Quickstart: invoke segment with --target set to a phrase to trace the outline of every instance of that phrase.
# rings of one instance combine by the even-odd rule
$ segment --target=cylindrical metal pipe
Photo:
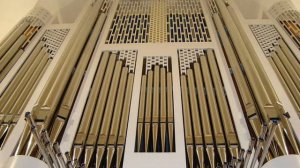
[[[67,166],[64,158],[63,157],[62,153],[61,152],[60,147],[58,142],[56,142],[53,144],[53,148],[56,155],[59,161],[62,168],[67,168]]]
[[[29,112],[25,114],[25,117],[28,124],[29,124],[31,128],[31,132],[39,148],[39,150],[41,153],[47,164],[50,168],[54,168],[50,158],[46,151],[46,149],[42,142],[41,138],[40,140],[40,135],[38,133],[36,129],[36,125],[33,118],[32,117],[30,113],[31,112]]]
[[[2,57],[13,44],[29,26],[30,22],[24,21],[20,26],[15,29],[17,30],[14,30],[10,36],[5,40],[6,41],[2,43],[0,47],[0,60]]]
[[[244,162],[243,168],[248,168],[248,165],[252,152],[253,149],[256,141],[253,137],[250,142],[249,147],[247,150],[247,151]]]
[[[59,162],[55,155],[55,154],[52,147],[52,142],[51,144],[49,136],[46,130],[42,130],[41,134],[41,138],[43,141],[47,151],[49,154],[53,163],[56,168],[60,168]]]
[[[260,158],[260,159],[259,163],[258,168],[260,168],[263,164],[267,155],[269,148],[275,134],[276,129],[278,125],[279,124],[277,120],[274,120],[273,122],[272,120],[271,127],[269,130],[270,133],[268,134],[269,136],[265,138],[267,138],[265,146],[263,147],[264,149]]]

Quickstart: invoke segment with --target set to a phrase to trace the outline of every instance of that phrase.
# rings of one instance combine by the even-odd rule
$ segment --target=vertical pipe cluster
[[[184,125],[185,133],[185,140],[187,153],[188,167],[214,167],[227,164],[234,158],[238,158],[239,142],[233,123],[230,112],[230,108],[228,104],[226,95],[213,50],[207,49],[204,54],[197,58],[198,61],[191,64],[191,68],[186,70],[186,74],[182,73],[180,77],[181,83],[181,90],[183,106]],[[227,156],[228,152],[231,156]]]
[[[46,84],[32,111],[32,115],[38,126],[38,131],[45,129],[50,132],[50,140],[53,142],[57,141],[61,136],[62,130],[64,129],[74,103],[86,70],[94,51],[107,15],[107,9],[110,5],[110,3],[98,0],[92,4],[84,15],[83,19],[79,23],[81,26],[75,32]],[[33,137],[30,137],[30,127],[26,125],[16,150],[14,154],[23,154],[35,156],[39,154],[35,152],[36,146]]]
[[[125,60],[120,60],[117,53],[104,52],[101,58],[91,89],[83,114],[80,125],[77,131],[73,144],[73,160],[75,160],[75,164],[84,163],[87,167],[91,166],[100,167],[122,167],[122,161],[125,145],[128,120],[130,109],[131,95],[132,95],[134,75],[125,65]]]
[[[175,152],[174,127],[173,100],[173,94],[172,73],[170,69],[160,65],[153,65],[151,69],[146,72],[146,69],[142,77],[142,82],[141,87],[139,107],[137,129],[136,147],[135,150],[137,152]]]
[[[37,33],[40,30],[41,26],[36,23],[37,21],[32,22],[26,21],[26,18],[20,25],[15,28],[12,32],[0,45],[0,83],[5,77],[24,52],[26,48]]]
[[[282,39],[279,39],[278,44],[280,45],[276,46],[275,45],[275,49],[276,50],[271,53],[271,57],[267,57],[269,61],[276,73],[285,89],[296,110],[297,110],[298,115],[300,118],[300,65],[298,61],[294,55],[286,44]]]
[[[50,56],[49,50],[44,45],[44,41],[40,41],[35,47],[27,59],[6,89],[3,93],[0,98],[0,144],[1,148],[3,147],[14,127],[18,121],[22,113],[33,93],[36,87],[48,66],[51,63],[52,59]]]
[[[258,59],[258,57],[239,20],[232,7],[227,3],[222,0],[216,0],[212,1],[208,1],[212,11],[212,16],[226,55],[226,58],[233,73],[232,74],[235,81],[244,110],[250,129],[253,133],[253,136],[259,138],[259,133],[262,132],[261,125],[265,125],[276,120],[280,121],[277,129],[276,129],[274,138],[272,141],[269,152],[266,158],[269,159],[283,154],[294,153],[299,153],[299,147],[288,119],[289,114],[285,112],[276,94],[272,85],[269,80],[267,75]],[[262,147],[257,144],[256,149],[257,150],[266,148],[266,141],[270,135],[268,134],[266,138],[262,140]]]

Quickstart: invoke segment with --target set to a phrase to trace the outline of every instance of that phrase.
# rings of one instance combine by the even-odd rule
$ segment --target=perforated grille
[[[204,50],[202,49],[179,49],[178,51],[180,67],[180,71],[181,75],[187,74],[186,73],[187,69],[190,69],[192,63],[197,62],[197,56],[204,56]]]
[[[183,1],[177,0],[179,1],[169,1],[168,8],[167,24],[168,26],[168,42],[209,42],[211,41],[204,14],[203,15],[201,4],[199,0],[189,0]]]
[[[117,9],[107,38],[106,43],[110,44],[125,43],[144,43],[181,42],[209,42],[211,41],[204,15],[201,7],[200,0],[150,0],[152,1],[144,0],[122,0],[119,4]]]
[[[136,60],[137,52],[136,50],[123,50],[121,51],[120,52],[119,59],[126,60],[126,63],[125,63],[128,68],[129,68],[129,72],[134,73],[135,69],[135,64]]]
[[[159,65],[166,68],[168,71],[169,67],[169,57],[165,56],[147,56],[146,59],[146,69],[145,71],[147,75],[148,70],[151,70],[153,66],[158,65]]]
[[[274,26],[272,25],[250,25],[250,28],[255,36],[257,40],[260,45],[266,56],[270,56],[271,51],[273,51],[275,50],[274,46],[277,45],[278,45],[278,39],[282,38],[281,37]]]
[[[45,46],[47,46],[49,51],[50,51],[50,55],[53,57],[56,53],[60,47],[68,33],[70,29],[47,29],[42,38],[45,42]]]
[[[153,0],[152,4],[151,5],[151,13],[150,17],[151,17],[150,21],[150,25],[149,42],[155,43],[156,42],[166,42],[167,40],[167,34],[166,36],[167,30],[167,23],[166,25],[167,20],[166,15],[167,17],[167,1],[155,0]]]

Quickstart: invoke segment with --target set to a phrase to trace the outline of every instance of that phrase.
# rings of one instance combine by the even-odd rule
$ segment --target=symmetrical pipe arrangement
[[[230,108],[227,102],[227,98],[214,54],[212,49],[207,49],[204,54],[197,58],[197,62],[192,63],[191,69],[187,69],[186,74],[182,73],[180,77],[181,81],[181,87],[183,107],[183,111],[185,135],[186,150],[187,150],[188,167],[213,167],[230,164],[230,160],[237,159],[239,151],[239,144],[237,135],[233,123],[230,112]],[[230,156],[226,155],[230,152]]]
[[[40,29],[42,27],[36,23],[39,21],[35,21],[31,22],[25,19],[19,26],[15,27],[11,34],[4,39],[2,43],[1,41],[0,48],[0,83],[5,77],[19,59],[24,52],[26,48],[33,38],[37,33]]]
[[[78,23],[82,26],[75,30],[74,34],[56,66],[45,86],[32,111],[32,115],[38,126],[36,131],[40,132],[43,128],[51,133],[49,139],[53,142],[59,140],[61,133],[64,128],[69,116],[78,91],[86,69],[91,58],[107,15],[107,8],[111,5],[107,1],[103,2],[99,0],[90,5],[82,20]],[[15,153],[16,154],[23,154],[35,156],[39,154],[35,152],[36,146],[34,142],[33,136],[30,136],[30,126],[27,124],[24,130]]]
[[[279,46],[275,46],[275,51],[272,51],[271,55],[268,59],[273,68],[285,89],[288,94],[289,97],[294,106],[297,111],[299,118],[300,116],[300,64],[295,56],[291,51],[284,41],[280,38],[278,41]]]
[[[44,41],[40,41],[35,47],[27,59],[1,96],[0,99],[0,143],[2,148],[14,128],[33,93],[42,76],[52,60],[50,56],[49,50],[44,45]]]
[[[139,107],[137,129],[137,134],[136,145],[135,152],[175,152],[174,127],[173,100],[173,94],[172,73],[170,69],[159,65],[153,65],[152,69],[151,69],[146,72],[146,69],[142,77],[142,82],[141,87]]]
[[[124,60],[120,60],[117,53],[104,52],[101,58],[91,89],[82,118],[73,143],[73,160],[75,160],[75,164],[84,163],[87,167],[91,166],[100,167],[122,167],[122,161],[125,145],[128,121],[130,109],[131,98],[133,87],[134,73],[130,72],[128,68],[124,64]]]
[[[233,73],[232,73],[244,110],[250,130],[253,132],[253,136],[258,137],[261,130],[261,125],[269,123],[270,120],[276,120],[280,121],[275,132],[274,140],[272,141],[269,152],[266,156],[267,160],[285,154],[294,153],[299,154],[299,147],[289,121],[289,115],[284,110],[267,76],[260,63],[251,43],[243,29],[241,24],[234,11],[230,5],[222,0],[215,0],[213,1],[208,1],[212,11],[212,16],[225,52],[228,63]],[[263,157],[259,159],[263,159],[261,162],[265,161]]]

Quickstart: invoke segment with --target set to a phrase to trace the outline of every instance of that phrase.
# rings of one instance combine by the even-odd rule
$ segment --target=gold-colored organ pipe
[[[86,46],[82,54],[78,64],[70,82],[70,84],[65,94],[61,105],[54,121],[52,130],[50,134],[50,138],[52,142],[56,141],[59,134],[65,123],[65,121],[69,115],[70,112],[78,90],[86,69],[90,60],[100,33],[106,16],[103,14],[101,14],[98,19]]]
[[[296,109],[298,113],[298,116],[300,116],[300,100],[299,102],[300,98],[298,94],[299,99],[298,97],[297,99],[297,94],[295,97],[294,94],[296,93],[292,93],[292,91],[283,77],[283,76],[276,65],[272,58],[277,53],[273,52],[271,53],[271,57],[267,57],[270,63],[276,74],[280,80],[286,91],[288,95]],[[295,86],[292,86],[295,84],[291,84],[292,88],[294,88],[295,90]],[[286,76],[285,78],[287,78]]]
[[[209,118],[209,115],[207,107],[207,103],[205,95],[203,80],[202,73],[200,66],[198,62],[195,62],[193,65],[194,69],[193,67],[195,77],[195,81],[197,89],[196,89],[198,97],[198,104],[200,108],[200,113],[203,132],[204,142],[206,147],[206,151],[209,158],[209,161],[212,167],[214,165],[214,161],[213,148],[214,142],[212,133],[211,126]],[[203,154],[202,147],[196,147],[197,152],[200,163],[200,167],[204,167],[204,163],[203,156],[201,160],[200,154]],[[197,150],[200,149],[200,151]]]
[[[22,103],[14,105],[12,109],[11,108],[11,112],[17,112],[19,113],[15,114],[13,119],[12,122],[15,123],[17,122],[20,116],[22,111],[24,110],[26,105],[27,105],[28,102],[31,97],[31,96],[35,90],[35,89],[43,75],[50,63],[51,63],[52,59],[49,59],[43,69],[39,76],[33,85],[33,86],[30,90],[30,91],[26,96],[25,100],[21,100],[24,102],[21,104]],[[49,57],[47,54],[46,57]]]
[[[115,119],[117,114],[114,112],[120,113],[122,106],[123,101],[118,98],[121,96],[122,92],[124,93],[125,86],[128,70],[128,68],[124,67],[121,72],[121,65],[119,69],[117,64],[116,67],[115,71],[116,75],[112,82],[114,82],[111,87],[110,93],[106,107],[105,113],[103,119],[102,125],[100,131],[97,144],[99,146],[106,146],[109,135],[110,129],[112,125],[112,120]],[[111,167],[112,158],[114,154],[115,149],[114,146],[109,146],[111,147],[107,147],[107,161],[106,159],[107,166],[105,167]],[[98,158],[100,159],[100,165],[101,163],[102,158]],[[117,94],[118,96],[117,101],[116,98]],[[117,130],[115,127],[115,132],[117,132]],[[120,77],[121,73],[122,75],[120,79]],[[114,105],[116,105],[115,107],[114,109]],[[121,60],[120,63],[122,63]]]
[[[149,148],[150,129],[151,118],[152,106],[153,86],[153,71],[151,70],[150,69],[147,73],[147,85],[146,90],[147,88],[146,96],[147,94],[146,101],[145,117],[144,124],[144,130],[145,130],[144,134],[144,138],[145,144],[144,143],[145,152],[148,152]]]
[[[180,79],[181,81],[181,90],[183,107],[184,127],[185,139],[188,161],[189,167],[193,167],[194,163],[193,159],[194,157],[194,156],[193,137],[191,121],[191,117],[189,103],[188,91],[187,80],[185,75],[181,75]]]
[[[298,75],[299,77],[300,75],[300,63],[299,61],[294,55],[286,44],[282,39],[279,39],[278,42],[280,47],[286,56],[289,61],[292,65]]]
[[[35,69],[37,68],[45,53],[46,53],[46,49],[44,48],[43,48],[37,57],[37,58],[30,67],[24,76],[16,86],[14,89],[14,91],[9,95],[8,95],[7,99],[0,100],[4,102],[2,103],[1,104],[1,111],[0,113],[4,113],[4,112],[9,110],[14,104],[16,99],[18,98],[19,94],[23,89],[30,78]]]
[[[175,148],[174,145],[174,120],[173,103],[173,89],[172,78],[172,74],[171,72],[167,72],[167,106],[168,124],[168,134],[169,140],[170,152],[174,152]]]
[[[121,162],[124,154],[123,154],[125,146],[126,135],[127,129],[128,121],[130,110],[130,105],[133,87],[134,75],[133,73],[129,73],[127,83],[125,97],[122,115],[120,123],[119,131],[118,135],[117,148],[117,159],[116,166],[117,168],[121,167]]]
[[[161,68],[160,71],[160,107],[160,124],[161,132],[160,130],[161,136],[161,144],[162,152],[165,152],[166,145],[166,141],[167,125],[167,81],[166,83],[167,77],[166,72],[166,68]],[[170,145],[171,147],[171,144]]]
[[[197,145],[201,145],[203,144],[202,139],[201,125],[200,120],[199,111],[197,103],[197,100],[195,88],[195,83],[193,71],[190,69],[188,69],[187,72],[188,90],[189,90],[190,104],[191,113],[193,129],[195,144]]]
[[[283,78],[286,82],[292,93],[296,99],[296,100],[300,100],[300,93],[298,89],[297,88],[297,84],[296,82],[294,83],[291,77],[286,68],[283,64],[279,58],[279,57],[276,53],[272,53],[272,58],[274,62],[277,67]]]
[[[62,58],[60,59],[45,86],[33,110],[33,115],[35,119],[40,121],[42,127],[47,129],[55,113],[58,104],[72,74],[73,69],[81,54],[83,49],[85,46],[90,34],[91,30],[92,30],[99,15],[99,11],[101,6],[100,0],[91,5],[89,9],[85,15],[88,16],[80,21],[84,25],[79,29],[75,31],[79,34],[73,35],[75,42],[69,45],[64,52]],[[25,134],[20,141],[20,144],[24,145],[27,138]],[[32,142],[30,142],[28,146],[32,146]],[[60,126],[61,123],[57,123],[59,128]]]
[[[214,91],[212,81],[210,74],[207,58],[206,56],[200,56],[200,61],[204,78],[204,82],[207,94],[207,96],[209,108],[211,120],[212,121],[213,131],[214,136],[216,145],[217,145],[219,155],[223,164],[227,160],[226,157],[225,144],[225,139],[224,134],[222,128],[220,117],[218,113],[218,109],[216,99],[214,95]],[[209,49],[207,52],[211,52]]]
[[[140,100],[139,105],[138,120],[137,137],[137,151],[140,151],[142,139],[143,131],[144,114],[145,112],[145,104],[147,88],[147,76],[145,75],[143,75],[141,81],[141,87]]]
[[[153,91],[153,99],[152,116],[152,133],[153,151],[156,152],[157,150],[157,143],[159,123],[159,102],[160,90],[159,86],[160,80],[159,81],[160,75],[159,76],[160,68],[158,65],[155,65],[154,70],[154,74]]]
[[[119,84],[120,77],[122,69],[122,61],[118,61],[116,64],[112,81],[111,80],[111,85],[108,98],[103,117],[103,120],[101,128],[99,134],[98,143],[96,144],[101,145],[105,145],[107,141],[107,136],[108,138],[109,131],[114,110],[115,101]]]
[[[205,95],[203,80],[202,73],[200,66],[198,62],[196,62],[192,65],[194,65],[194,71],[196,84],[197,88],[198,102],[200,108],[201,122],[202,123],[204,140],[206,145],[213,145],[213,138],[211,129],[210,125],[209,114],[207,107],[207,103]]]
[[[86,26],[89,22],[90,20],[89,16],[91,13],[91,9],[84,13],[84,14],[78,25],[82,25],[85,27],[79,27],[75,30],[74,34],[71,38],[70,41],[66,47],[60,59],[56,65],[49,80],[46,82],[50,84],[48,84],[44,87],[43,92],[47,92],[41,95],[36,103],[36,106],[33,110],[33,112],[39,109],[44,100],[46,99],[47,95],[46,93],[51,89],[53,83],[60,71],[62,66],[69,55],[68,55],[71,49],[74,48],[75,44],[77,47],[77,42],[78,44],[83,33],[83,31],[86,31]],[[90,8],[92,8],[91,6]]]
[[[288,135],[288,139],[289,139],[295,151],[299,151],[298,146],[296,142],[294,134],[289,122],[284,115],[284,110],[271,84],[261,66],[257,67],[257,69],[253,66],[253,62],[259,64],[258,59],[254,54],[252,59],[246,47],[242,37],[229,13],[226,9],[226,7],[224,3],[218,0],[216,1],[224,20],[225,24],[232,39],[238,54],[239,54],[241,61],[244,66],[244,68],[249,79],[250,86],[251,86],[255,96],[262,115],[265,123],[269,121],[269,118],[276,118],[282,120],[281,124],[286,131]],[[286,148],[282,140],[284,140],[284,135],[279,132],[282,132],[281,127],[280,127],[275,136],[275,141],[277,142],[281,149]],[[266,105],[265,103],[261,105],[261,101],[265,102],[266,99],[259,99],[265,95],[256,88],[261,88],[261,91],[263,91],[263,87],[266,94],[265,96],[270,100],[271,104]],[[261,83],[256,80],[251,79],[253,74],[260,75]],[[252,73],[246,72],[252,69]],[[253,50],[250,45],[249,50]],[[249,65],[246,63],[250,63]]]
[[[23,33],[29,26],[30,23],[26,21],[24,22],[13,31],[11,35],[9,35],[9,36],[2,44],[1,42],[0,51],[0,58],[1,60],[3,56],[7,51],[16,41]]]
[[[114,147],[114,146],[117,142],[120,120],[122,115],[122,111],[125,94],[126,82],[127,82],[128,68],[126,67],[124,67],[122,71],[118,92],[117,94],[118,96],[116,99],[116,105],[114,110],[113,119],[112,117],[111,127],[107,141],[107,144],[112,146],[113,149]],[[103,143],[101,142],[102,145],[105,145],[106,137],[104,137],[105,135],[104,136],[100,135],[102,138]],[[113,153],[110,155],[112,156],[115,154]],[[109,160],[111,160],[110,158]]]
[[[248,88],[247,82],[244,77],[244,75],[240,67],[240,64],[231,45],[231,43],[223,27],[222,22],[219,16],[215,13],[213,16],[214,21],[219,34],[228,60],[231,68],[232,69],[235,80],[240,91],[241,98],[246,110],[247,116],[251,116],[256,114],[256,110],[254,102],[250,92]],[[258,130],[258,132],[256,133],[257,137],[260,131]]]
[[[296,84],[296,88],[297,88],[299,92],[300,90],[300,79],[295,70],[292,66],[288,60],[286,56],[278,45],[277,47],[276,45],[275,50],[280,60],[284,66],[286,70],[291,78],[293,82],[294,83]]]
[[[69,44],[66,48],[62,55],[62,56],[57,64],[41,94],[33,110],[33,114],[34,118],[41,120],[45,120],[46,116],[48,115],[48,120],[51,120],[52,113],[54,112],[55,107],[50,107],[45,105],[46,100],[48,100],[62,94],[61,90],[68,80],[70,72],[73,68],[74,64],[77,60],[81,50],[91,30],[91,28],[95,20],[94,20],[97,15],[97,9],[101,8],[98,0],[95,6],[90,6],[91,10],[90,8],[85,14],[85,18],[80,21],[80,23],[83,27],[78,28],[75,32]],[[58,105],[55,103],[60,100],[55,98],[55,102],[50,102],[54,105]],[[61,82],[55,84],[53,83],[58,80]],[[57,90],[50,92],[54,87]],[[45,109],[39,109],[44,105]],[[47,110],[49,114],[46,114]]]
[[[86,106],[83,113],[83,116],[73,143],[74,143],[73,161],[74,160],[78,160],[81,154],[81,152],[86,140],[86,137],[88,133],[90,125],[90,121],[92,120],[93,114],[97,101],[98,96],[103,80],[110,54],[108,53],[110,52],[104,52],[101,58],[96,74],[91,90],[90,94],[88,98]],[[80,151],[78,152],[75,151]]]
[[[22,103],[30,91],[32,87],[37,80],[39,76],[43,70],[46,65],[47,61],[48,61],[49,57],[47,57],[47,53],[45,52],[44,52],[41,60],[38,60],[38,65],[31,70],[32,74],[25,75],[25,76],[18,87],[17,86],[16,90],[8,101],[12,103],[11,104],[7,103],[3,110],[9,112],[6,114],[11,115],[9,114],[14,113],[18,111],[13,111],[15,106],[19,105],[23,105],[20,103]],[[8,117],[7,115],[6,118]]]
[[[292,80],[289,74],[280,60],[277,54],[273,52],[272,54],[272,58],[275,64],[282,75],[283,79],[285,80],[287,85],[290,89],[294,96],[299,96],[299,94],[300,94]],[[281,125],[285,128],[289,139],[292,145],[295,152],[295,153],[299,153],[299,149],[292,130],[290,124],[285,117],[281,117],[282,123],[279,124],[279,129],[277,130],[281,130]],[[285,145],[286,144],[282,144],[280,147],[283,149]],[[278,136],[276,133],[275,138],[281,138],[276,136]]]
[[[211,71],[213,81],[214,87],[215,85],[216,97],[220,108],[220,112],[224,127],[224,129],[227,141],[228,141],[229,145],[235,144],[236,145],[238,144],[238,140],[234,129],[232,120],[230,115],[229,108],[227,103],[225,94],[218,68],[217,69],[217,64],[213,53],[211,50],[207,50],[208,60]]]
[[[18,73],[16,75],[12,81],[8,86],[2,95],[1,94],[0,101],[0,107],[3,108],[5,102],[4,100],[8,99],[15,89],[22,79],[29,68],[33,63],[33,62],[36,58],[38,54],[39,54],[44,43],[43,42],[39,42],[38,44],[30,55],[29,57],[20,69]]]
[[[255,52],[253,47],[251,45],[250,41],[247,37],[246,33],[243,31],[241,24],[238,20],[237,15],[235,15],[234,11],[230,5],[227,6],[228,11],[232,17],[236,25],[240,31],[240,35],[249,52],[250,56],[252,56],[252,59],[256,66],[256,68],[258,72],[266,90],[271,101],[275,111],[266,111],[269,117],[272,118],[276,117],[281,119],[283,121],[282,122],[279,126],[279,128],[276,133],[275,138],[280,148],[282,149],[286,148],[286,144],[284,142],[284,137],[282,127],[281,128],[280,125],[283,125],[286,130],[287,133],[290,141],[295,151],[299,151],[297,143],[295,141],[295,137],[292,128],[290,127],[290,123],[288,123],[287,118],[283,116],[285,112],[281,103],[277,96],[273,87],[268,78],[268,77],[263,69],[262,65],[258,59],[258,57]],[[283,54],[279,52],[281,51],[276,51],[280,54]],[[272,115],[269,114],[272,113]],[[284,150],[281,151],[284,152]]]
[[[261,111],[263,111],[262,114],[265,123],[269,121],[269,117],[272,118],[277,118],[279,117],[276,111],[275,110],[273,105],[264,86],[264,84],[261,79],[253,61],[246,47],[240,34],[239,31],[230,15],[226,8],[225,3],[221,0],[217,0],[215,1],[223,17],[224,21],[224,22],[231,37],[233,43],[236,47],[235,48],[244,67],[246,73],[249,80],[249,83],[254,93],[256,99]]]
[[[195,88],[195,83],[193,71],[190,69],[188,69],[187,72],[188,88],[189,92],[191,115],[192,119],[193,131],[194,139],[194,143],[198,149],[199,146],[202,147],[203,143],[202,131],[199,113]],[[203,160],[200,159],[203,159],[203,152],[197,151],[199,165],[203,165]]]
[[[258,57],[251,43],[251,42],[247,36],[247,35],[242,26],[233,9],[230,5],[227,5],[227,9],[234,22],[237,27],[245,45],[247,48],[251,58],[253,61],[255,65],[255,67],[258,72],[266,90],[270,99],[271,100],[276,111],[278,111],[282,112],[283,110],[282,104],[281,103],[278,98],[272,85],[268,77],[268,76],[264,70],[263,66]]]
[[[55,108],[59,102],[60,98],[73,70],[73,68],[77,61],[80,55],[81,51],[84,46],[90,32],[92,30],[93,24],[96,20],[98,15],[98,9],[100,8],[100,4],[97,3],[93,9],[92,8],[92,13],[88,19],[90,19],[90,23],[85,25],[85,31],[82,32],[82,34],[78,40],[78,43],[74,44],[69,53],[62,67],[60,67],[61,69],[58,74],[53,74],[50,79],[51,81],[51,78],[55,78],[52,83],[48,83],[45,85],[52,85],[51,89],[43,91],[41,95],[45,94],[47,95],[41,104],[42,106],[40,110],[38,110],[35,116],[36,118],[41,120],[45,120],[45,126],[47,127],[52,118]]]
[[[6,66],[2,71],[0,74],[0,80],[1,82],[4,78],[9,72],[21,56],[24,52],[23,48],[22,50],[21,48],[12,59]]]
[[[174,143],[174,125],[173,102],[173,96],[172,77],[172,73],[165,67],[158,64],[154,65],[142,76],[138,116],[137,129],[137,139],[135,151],[140,152],[174,152],[175,148]]]
[[[110,57],[110,59],[108,63],[106,72],[104,78],[103,82],[99,95],[100,95],[98,99],[95,111],[89,132],[86,142],[87,145],[91,145],[96,144],[96,140],[98,136],[98,133],[103,115],[104,114],[106,99],[107,101],[110,85],[113,84],[111,81],[116,62],[116,56],[115,54],[111,54]]]
[[[49,61],[49,58],[48,53],[44,52],[42,55],[42,59],[38,59],[37,62],[38,63],[37,67],[33,68],[33,71],[31,71],[27,72],[31,75],[27,81],[22,80],[19,86],[16,89],[17,92],[13,92],[16,93],[17,95],[18,96],[14,98],[12,94],[12,96],[8,101],[12,102],[12,105],[8,107],[11,104],[6,104],[6,105],[3,109],[6,114],[3,119],[3,123],[6,124],[8,129],[5,138],[2,143],[1,146],[3,146],[10,135],[11,132],[19,118],[20,115],[23,111],[32,94],[48,66],[51,61]],[[20,89],[20,85],[24,86],[21,91]],[[24,77],[26,78],[27,73]],[[0,126],[3,127],[3,124]],[[2,136],[1,134],[0,137]]]
[[[116,64],[116,54],[111,54],[109,62],[107,68],[107,72],[106,72],[101,90],[99,94],[100,96],[98,99],[97,104],[89,132],[86,140],[85,155],[85,160],[84,162],[87,167],[89,166],[94,149],[94,144],[95,146],[97,142],[96,142],[98,137],[102,119],[105,114],[105,111],[109,111],[113,108],[111,107],[113,106],[109,105],[111,103],[114,90],[116,90],[116,88],[118,77],[117,79],[118,74],[121,69],[122,63],[123,62],[119,61],[118,60]],[[106,101],[108,102],[107,107],[108,108],[105,107]],[[98,158],[98,156],[96,160],[98,160],[102,157]],[[110,90],[110,85],[112,85],[112,86]],[[112,94],[107,94],[111,92],[112,92]]]
[[[13,57],[17,52],[21,46],[26,40],[26,36],[25,35],[21,35],[18,39],[13,45],[5,54],[1,59],[0,62],[0,72],[1,72]]]

